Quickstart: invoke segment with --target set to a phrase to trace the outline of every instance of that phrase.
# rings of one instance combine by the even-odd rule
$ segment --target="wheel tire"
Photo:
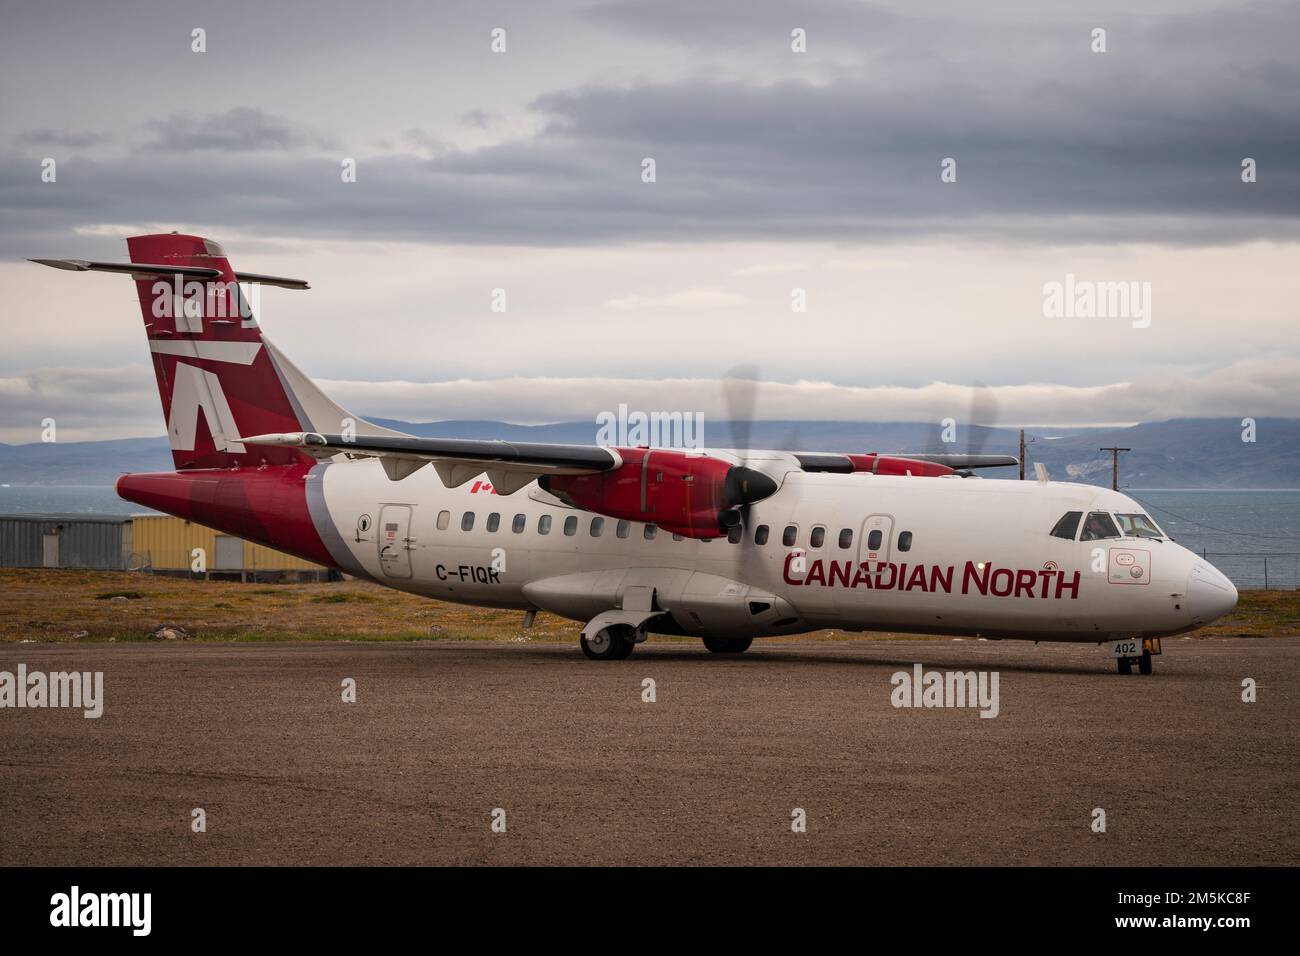
[[[749,637],[741,638],[729,638],[705,637],[703,641],[706,648],[712,653],[735,654],[742,653],[750,647],[753,639]]]
[[[1120,657],[1118,660],[1118,669],[1119,673],[1124,675],[1131,674],[1132,670],[1132,664],[1130,659],[1126,657]]]
[[[580,637],[580,643],[584,655],[590,660],[622,660],[630,656],[635,645],[632,636],[631,629],[617,626],[611,626],[598,631],[590,641],[585,635]]]
[[[1152,674],[1153,668],[1153,664],[1152,655],[1148,652],[1144,652],[1139,659],[1139,673],[1143,675],[1148,675]]]

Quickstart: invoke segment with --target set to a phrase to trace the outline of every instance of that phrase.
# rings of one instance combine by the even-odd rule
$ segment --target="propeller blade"
[[[967,428],[967,443],[966,454],[977,457],[983,450],[997,422],[999,407],[992,389],[984,383],[976,381],[972,387],[971,408]]]
[[[728,371],[722,380],[723,398],[728,411],[729,424],[732,435],[732,447],[744,457],[750,446],[760,369],[755,364],[742,364]]]

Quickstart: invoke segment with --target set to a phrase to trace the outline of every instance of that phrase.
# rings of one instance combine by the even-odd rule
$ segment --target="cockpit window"
[[[1061,517],[1051,531],[1051,535],[1059,538],[1074,541],[1082,515],[1081,511],[1070,511]]]
[[[1090,512],[1085,520],[1080,540],[1087,541],[1120,537],[1120,534],[1110,514],[1105,512]]]
[[[1120,529],[1125,536],[1145,538],[1162,538],[1166,536],[1150,517],[1141,513],[1132,513],[1130,514],[1116,514]]]

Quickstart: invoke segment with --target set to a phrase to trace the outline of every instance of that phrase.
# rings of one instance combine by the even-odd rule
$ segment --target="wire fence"
[[[1300,589],[1300,552],[1220,552],[1205,550],[1196,550],[1198,554],[1211,563],[1230,579],[1238,589]]]

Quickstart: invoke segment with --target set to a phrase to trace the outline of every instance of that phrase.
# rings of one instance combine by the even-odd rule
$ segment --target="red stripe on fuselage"
[[[260,468],[198,469],[177,472],[123,475],[116,483],[117,494],[123,499],[325,565],[337,568],[310,516],[304,485],[312,464],[301,463]]]

